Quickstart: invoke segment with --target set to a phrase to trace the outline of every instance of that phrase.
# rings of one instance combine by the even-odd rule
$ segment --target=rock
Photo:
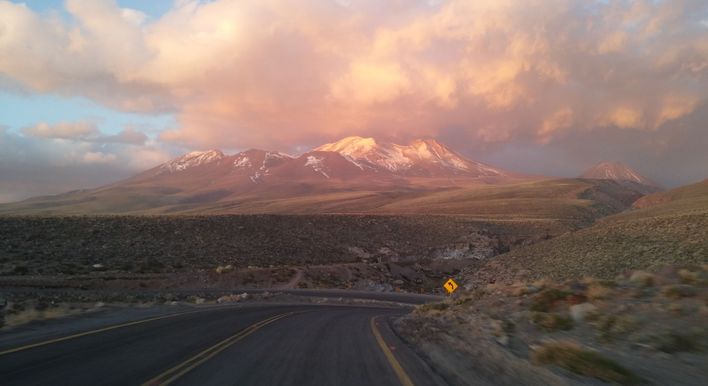
[[[596,312],[597,312],[597,307],[590,303],[582,303],[574,305],[570,307],[570,312],[572,319],[576,322],[581,322],[585,320],[588,316]]]
[[[215,271],[219,274],[231,272],[235,269],[234,268],[230,263],[229,265],[223,266],[218,266]]]
[[[629,281],[634,284],[643,287],[648,287],[653,285],[655,281],[655,277],[654,274],[644,271],[638,270],[640,271],[634,271],[630,277]]]

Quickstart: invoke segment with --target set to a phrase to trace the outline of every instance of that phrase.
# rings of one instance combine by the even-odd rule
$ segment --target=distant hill
[[[661,186],[650,179],[642,175],[628,165],[618,162],[610,162],[606,161],[597,164],[587,170],[579,176],[580,178],[595,179],[604,179],[617,181],[634,187],[641,190],[645,193],[652,193],[661,190]]]
[[[704,181],[663,192],[659,192],[642,197],[633,203],[632,207],[635,209],[647,209],[643,211],[630,212],[633,215],[650,215],[657,216],[662,214],[675,215],[678,213],[689,213],[696,210],[702,212],[708,205],[708,178]]]
[[[564,279],[591,276],[610,278],[627,270],[640,269],[655,269],[667,265],[695,265],[708,264],[708,180],[647,196],[635,202],[634,209],[604,218],[592,226],[545,241],[511,251],[488,260],[477,266],[467,274],[467,282],[479,284],[494,281],[510,282],[523,277],[535,279],[542,278]]]

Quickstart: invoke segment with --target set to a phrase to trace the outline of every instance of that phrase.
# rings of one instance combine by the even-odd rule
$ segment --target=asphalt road
[[[426,385],[445,384],[390,329],[389,320],[409,311],[405,308],[386,308],[343,305],[249,305],[240,307],[213,307],[95,326],[91,329],[72,331],[68,322],[65,334],[55,329],[50,337],[38,332],[36,340],[25,332],[20,340],[6,336],[0,343],[0,384],[5,385],[324,385]]]
[[[72,288],[41,288],[34,286],[2,286],[2,293],[35,293],[63,295],[80,294],[87,292],[98,294],[110,294],[118,292],[125,295],[135,295],[158,294],[168,292],[172,294],[193,295],[227,295],[244,293],[255,294],[268,292],[273,293],[283,293],[297,296],[310,297],[337,298],[353,298],[385,301],[409,304],[421,304],[429,302],[440,301],[443,296],[423,294],[391,292],[381,292],[335,289],[294,289],[272,288],[245,288],[225,289],[203,288],[182,289],[178,288],[157,290],[151,289],[132,290],[120,289],[91,289],[87,290]]]

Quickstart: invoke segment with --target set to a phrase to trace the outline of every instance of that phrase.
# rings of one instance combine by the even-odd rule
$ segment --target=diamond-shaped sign
[[[443,286],[448,293],[451,294],[458,288],[458,284],[451,278],[447,280]]]

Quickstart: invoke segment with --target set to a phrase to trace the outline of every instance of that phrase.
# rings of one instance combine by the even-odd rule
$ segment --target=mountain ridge
[[[467,158],[434,139],[418,139],[402,145],[363,137],[347,137],[338,141],[322,145],[299,155],[258,149],[251,149],[229,155],[217,149],[189,152],[128,178],[108,185],[50,196],[32,198],[18,203],[0,205],[0,213],[262,213],[365,213],[406,213],[419,212],[449,214],[473,214],[490,213],[488,208],[502,205],[501,212],[516,208],[509,215],[537,206],[564,188],[547,177],[522,175]],[[570,186],[577,187],[565,193],[577,199],[587,199],[620,210],[638,198],[637,192],[645,194],[647,187],[631,181],[585,182],[569,179]],[[484,196],[484,202],[475,202],[480,196],[475,191],[487,188],[492,196]],[[541,187],[523,183],[548,180]],[[513,207],[507,197],[521,206]],[[559,195],[557,200],[566,200],[565,195]],[[547,202],[551,208],[559,203]],[[578,202],[563,203],[572,206]],[[503,186],[513,186],[510,191]]]

